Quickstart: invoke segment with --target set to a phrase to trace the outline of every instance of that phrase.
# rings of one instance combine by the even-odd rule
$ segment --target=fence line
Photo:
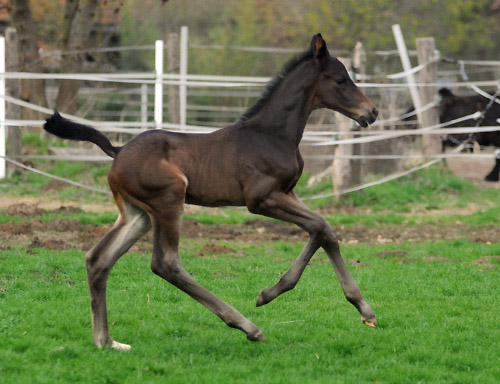
[[[304,155],[304,159],[313,159],[317,160],[321,159],[326,160],[335,160],[335,159],[350,160],[412,160],[432,158],[441,159],[470,158],[468,159],[489,159],[496,158],[497,154],[494,152],[484,154],[476,153],[456,153],[429,155],[422,154],[408,155]],[[28,160],[71,161],[106,162],[110,162],[113,160],[109,156],[89,155],[18,155],[9,159]]]
[[[362,131],[356,132],[356,134],[369,136],[344,140],[332,140],[320,138],[316,136],[329,136],[337,134],[346,134],[343,132],[329,131],[313,132],[305,132],[304,137],[305,141],[316,141],[318,142],[310,145],[320,146],[344,144],[366,143],[406,136],[412,136],[424,134],[454,134],[480,132],[492,132],[500,130],[500,127],[491,126],[473,127],[449,128],[442,128],[447,126],[471,119],[476,120],[481,117],[481,112],[476,112],[460,118],[428,127],[411,130],[394,130]],[[157,127],[156,122],[97,122],[72,115],[66,114],[61,114],[65,117],[80,123],[94,126],[103,132],[112,133],[123,133],[138,134],[148,130],[141,128],[132,128],[139,126],[151,128]],[[160,128],[166,128],[175,131],[188,131],[194,133],[206,133],[213,132],[219,128],[189,125],[183,126],[180,124],[162,123]],[[8,96],[4,96],[0,94],[0,98],[23,107],[51,115],[54,111],[44,107],[40,107],[34,104]],[[38,120],[31,121],[23,120],[3,120],[7,126],[40,126],[44,124],[44,121]],[[379,124],[387,123],[383,121]]]
[[[2,74],[2,77],[6,79],[59,80],[69,79],[86,81],[107,82],[138,84],[150,84],[152,85],[156,83],[156,75],[152,73],[111,74],[103,73],[86,74],[82,73],[49,74],[28,72],[7,72]],[[161,77],[163,85],[179,85],[185,82],[188,86],[195,87],[261,87],[266,85],[273,77],[229,76],[199,75],[188,74],[185,81],[180,74],[162,74]],[[450,87],[469,87],[473,86],[484,87],[499,86],[499,80],[471,81],[446,83]],[[403,83],[357,83],[358,88],[408,88],[407,84]],[[444,85],[443,83],[421,83],[415,82],[416,87],[440,87]]]
[[[182,87],[223,88],[262,88],[271,78],[269,77],[196,75],[184,73],[178,74],[165,74],[160,71],[153,73],[136,73],[50,74],[11,72],[0,71],[0,79],[36,79],[57,80],[68,79],[125,84],[178,85]],[[449,122],[413,130],[381,131],[362,131],[354,133],[362,137],[346,140],[332,140],[323,136],[342,135],[346,133],[333,131],[305,132],[304,139],[306,145],[319,146],[373,142],[405,136],[427,134],[444,134],[498,131],[500,127],[485,127],[443,128],[461,121],[479,118],[478,112]],[[158,119],[153,122],[97,122],[70,115],[62,115],[82,124],[92,125],[104,132],[138,134],[150,128],[165,128],[176,131],[208,133],[214,131],[218,128],[193,125],[165,123]],[[463,155],[451,153],[452,154],[432,156],[433,160],[407,171],[385,177],[378,181],[324,196],[327,197],[350,192],[398,178],[433,164],[443,158],[456,157],[474,157],[489,158],[493,155]],[[386,155],[316,156],[308,156],[308,158],[339,159],[408,159],[424,158],[427,156],[407,155]],[[486,97],[492,97],[478,87],[499,86],[499,81],[480,81],[474,82],[465,81],[450,83],[446,86],[467,87]],[[31,171],[84,188],[103,193],[107,192],[46,173],[24,165],[0,153],[0,158]],[[0,97],[3,103],[8,102],[43,113],[52,114],[51,110],[0,93]],[[391,80],[397,80],[419,72],[428,65],[437,61],[437,57],[426,63],[412,68],[408,68],[403,72],[383,76]],[[406,83],[358,83],[359,88],[398,89],[408,88]],[[44,121],[10,120],[0,119],[5,126],[42,126]],[[500,66],[500,61],[487,61],[483,62],[459,60],[460,65],[473,65]],[[109,161],[109,158],[102,156],[81,156],[70,159],[92,161]],[[433,102],[406,114],[403,118],[416,115],[437,105]],[[21,156],[16,158],[48,159],[69,160],[71,157],[57,156]],[[415,83],[414,87],[431,87],[442,86],[442,83]],[[271,48],[255,47],[245,47],[250,51],[270,52]],[[381,126],[385,124],[394,123],[401,117],[376,122]],[[192,48],[213,48],[218,49],[222,47],[188,44]],[[281,53],[293,53],[303,50],[283,49]],[[73,54],[82,52],[60,52],[60,54]],[[231,46],[230,49],[243,49],[244,47]],[[397,50],[390,53],[380,53],[381,55],[396,54]],[[154,46],[147,46],[143,49],[153,49]],[[184,105],[184,113],[188,107]],[[136,49],[141,47],[130,47]]]

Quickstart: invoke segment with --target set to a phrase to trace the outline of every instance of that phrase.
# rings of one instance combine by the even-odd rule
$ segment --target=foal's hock
[[[108,276],[115,263],[141,237],[153,228],[154,247],[151,264],[152,271],[206,306],[231,327],[242,330],[250,341],[265,340],[261,330],[232,307],[195,282],[184,269],[179,258],[178,247],[184,203],[206,206],[246,206],[250,212],[294,223],[309,233],[310,238],[302,252],[276,285],[259,292],[257,306],[265,305],[296,285],[313,254],[322,246],[334,267],[346,297],[359,311],[363,322],[372,327],[376,326],[375,314],[364,299],[359,288],[346,267],[340,253],[338,242],[326,221],[319,215],[309,210],[299,199],[293,190],[302,173],[304,163],[298,148],[308,117],[313,109],[326,108],[338,111],[358,122],[363,128],[374,122],[379,112],[356,86],[339,60],[330,56],[322,36],[318,34],[313,37],[310,49],[292,59],[270,83],[261,98],[232,125],[209,134],[183,134],[154,129],[141,134],[122,147],[116,147],[98,130],[66,120],[56,112],[44,125],[45,130],[64,139],[91,141],[114,159],[108,174],[109,184],[120,213],[119,218],[111,229],[85,257],[90,291],[94,344],[99,347],[107,345],[119,349],[130,349],[129,345],[116,342],[109,336],[106,303],[106,285]]]

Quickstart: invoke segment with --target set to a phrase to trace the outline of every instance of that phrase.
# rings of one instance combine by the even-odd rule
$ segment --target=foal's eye
[[[347,79],[345,78],[340,78],[342,79],[337,79],[336,81],[337,85],[344,85],[347,81]]]

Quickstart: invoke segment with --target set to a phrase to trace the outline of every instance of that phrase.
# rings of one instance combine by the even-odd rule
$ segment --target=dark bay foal
[[[106,346],[126,350],[131,346],[113,341],[108,331],[106,300],[106,287],[108,275],[116,262],[137,240],[153,228],[154,247],[151,265],[152,271],[203,304],[223,320],[228,326],[242,330],[250,341],[260,341],[265,339],[261,330],[232,307],[195,282],[181,265],[178,250],[184,203],[206,206],[246,206],[250,212],[294,223],[309,233],[310,239],[302,252],[277,284],[260,292],[257,299],[257,307],[266,304],[296,285],[313,254],[321,247],[325,250],[337,274],[346,297],[359,311],[363,322],[372,327],[376,326],[375,315],[345,265],[340,253],[339,244],[327,222],[319,215],[309,210],[299,199],[293,190],[302,173],[304,163],[298,149],[307,120],[312,110],[319,108],[327,108],[341,112],[365,127],[375,121],[378,112],[371,102],[356,86],[339,60],[330,56],[322,36],[318,34],[313,37],[310,49],[291,60],[269,85],[262,98],[234,124],[210,134],[183,134],[153,129],[139,135],[123,147],[114,147],[105,136],[93,128],[66,120],[56,112],[44,125],[45,130],[61,138],[93,142],[114,159],[108,175],[109,184],[120,213],[118,220],[98,244],[86,254],[86,264],[90,289],[94,344],[99,347]]]

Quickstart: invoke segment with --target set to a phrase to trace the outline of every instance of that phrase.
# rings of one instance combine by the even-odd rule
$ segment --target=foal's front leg
[[[243,331],[246,335],[248,340],[253,341],[262,341],[266,339],[260,329],[234,308],[200,285],[186,272],[181,263],[178,250],[181,221],[180,209],[174,214],[175,207],[168,212],[168,206],[156,217],[153,224],[154,230],[154,248],[151,266],[153,272],[186,293],[209,309],[225,322],[229,326]]]
[[[310,235],[309,241],[304,249],[288,271],[284,274],[278,283],[271,287],[260,292],[257,301],[257,306],[266,304],[285,292],[293,288],[298,282],[306,266],[319,247],[323,247],[329,258],[336,272],[347,300],[353,304],[361,314],[362,320],[367,326],[376,327],[376,318],[374,312],[364,299],[358,286],[348,270],[341,256],[339,245],[328,223],[319,215],[309,210],[298,198],[294,193],[273,192],[267,199],[254,206],[249,207],[251,212],[293,223],[307,231]]]
[[[311,236],[311,237],[301,253],[289,269],[280,279],[275,285],[267,289],[262,290],[259,294],[257,300],[257,306],[261,306],[266,304],[273,300],[280,295],[294,288],[300,279],[300,278],[308,263],[314,254],[319,248],[321,244],[316,237]]]

